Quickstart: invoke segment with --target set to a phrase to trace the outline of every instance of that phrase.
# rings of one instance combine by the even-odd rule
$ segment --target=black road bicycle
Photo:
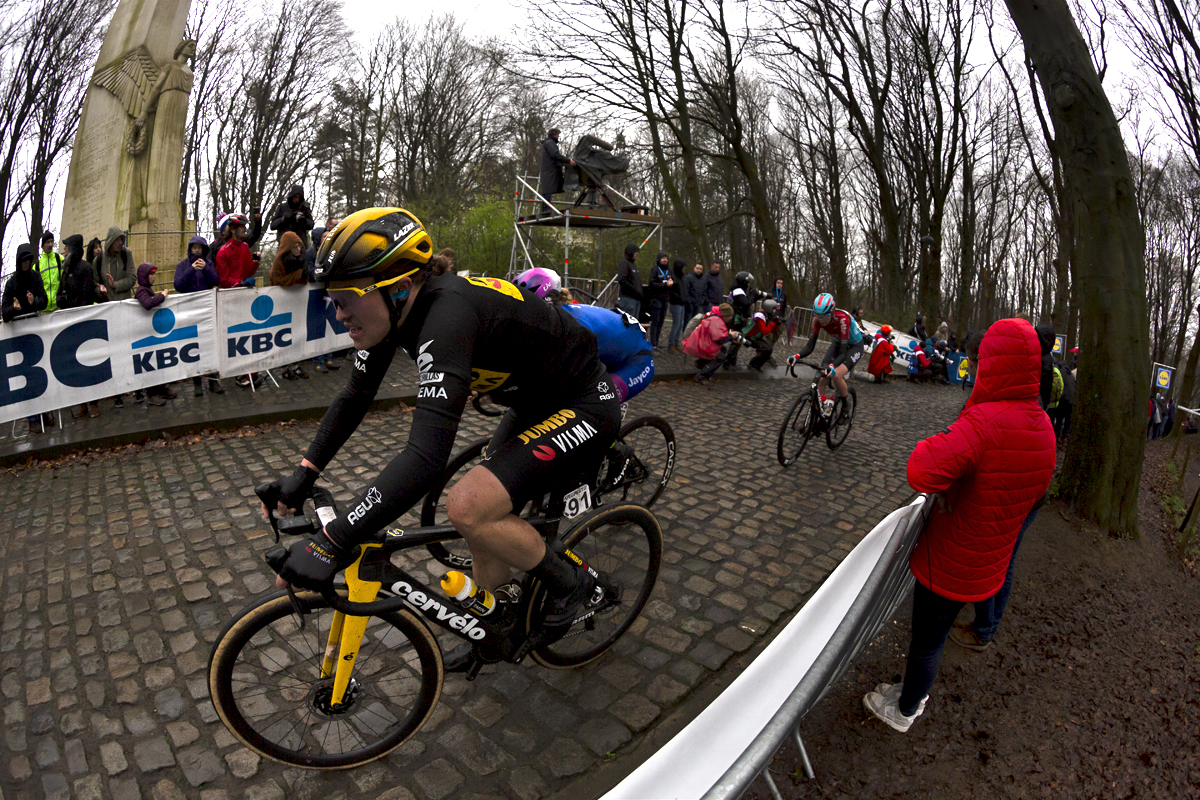
[[[779,431],[777,446],[777,457],[780,464],[786,468],[796,461],[811,438],[824,433],[827,445],[832,450],[836,450],[845,440],[852,426],[856,409],[857,397],[855,389],[849,386],[847,398],[835,397],[832,413],[827,418],[821,413],[818,386],[821,370],[817,365],[800,362],[816,371],[808,392],[801,394],[792,405]],[[788,373],[795,378],[795,364],[788,366]]]
[[[345,584],[315,592],[280,590],[253,601],[234,616],[217,637],[210,657],[208,675],[210,695],[221,720],[242,743],[260,754],[295,766],[323,769],[352,768],[383,756],[417,733],[438,704],[444,678],[443,660],[433,625],[473,644],[477,658],[466,678],[473,679],[483,663],[520,663],[528,655],[545,667],[568,668],[588,663],[611,648],[639,616],[655,585],[662,557],[662,531],[654,515],[642,506],[623,503],[588,509],[587,495],[595,486],[595,473],[572,492],[552,492],[527,519],[557,553],[581,560],[598,578],[604,599],[574,621],[564,637],[547,643],[540,634],[547,592],[537,579],[524,575],[519,598],[501,620],[477,616],[391,560],[406,561],[403,551],[460,538],[449,524],[380,532],[362,546],[358,559],[344,571]],[[277,517],[269,515],[275,534],[308,535],[320,530],[321,522],[311,516]],[[329,491],[319,487],[313,492],[317,506],[333,506]],[[269,484],[255,490],[270,510],[276,503]],[[279,547],[267,556],[276,559],[285,552]],[[572,501],[575,520],[565,514]]]
[[[631,503],[648,508],[659,498],[669,482],[673,471],[676,449],[675,435],[667,420],[654,416],[644,416],[632,420],[621,427],[616,442],[602,465],[596,488],[596,504],[607,502]],[[450,524],[445,511],[446,496],[453,485],[482,460],[490,438],[483,438],[469,444],[451,458],[439,483],[427,494],[422,503],[420,521],[423,526]],[[428,552],[442,564],[455,569],[466,569],[472,565],[471,553],[465,542],[460,539],[428,544]]]

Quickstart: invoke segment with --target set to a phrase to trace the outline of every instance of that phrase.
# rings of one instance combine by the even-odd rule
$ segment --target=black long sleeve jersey
[[[450,274],[433,277],[422,288],[398,333],[371,349],[357,352],[351,378],[325,414],[305,457],[322,470],[361,422],[372,402],[399,346],[418,363],[419,387],[408,443],[349,509],[326,527],[329,534],[338,544],[358,543],[409,509],[429,490],[449,459],[462,413],[472,390],[490,394],[495,402],[523,411],[558,410],[593,386],[604,373],[598,357],[595,336],[566,313],[507,282],[487,277],[463,278]]]

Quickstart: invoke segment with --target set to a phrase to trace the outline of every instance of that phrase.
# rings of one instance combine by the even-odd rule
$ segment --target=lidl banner
[[[1153,388],[1166,392],[1170,390],[1174,369],[1170,367],[1157,363],[1153,364],[1154,374]]]
[[[1062,357],[1065,351],[1065,343],[1066,345],[1065,335],[1056,335],[1052,353],[1057,356]]]
[[[226,290],[170,296],[163,304],[147,312],[134,299],[62,311],[0,325],[0,423],[19,418],[216,371],[224,377],[284,365],[352,346],[344,326],[334,319],[334,310],[323,291],[302,286]]]

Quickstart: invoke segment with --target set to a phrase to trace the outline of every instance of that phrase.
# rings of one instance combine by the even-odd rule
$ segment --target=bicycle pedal
[[[515,664],[520,664],[523,660],[534,647],[534,638],[532,635],[523,641],[514,653],[510,661]]]

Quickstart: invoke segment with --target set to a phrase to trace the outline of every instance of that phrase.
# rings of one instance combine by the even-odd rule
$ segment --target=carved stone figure
[[[109,66],[95,74],[92,83],[108,90],[117,97],[128,114],[134,118],[126,139],[126,152],[135,157],[144,153],[147,142],[147,123],[156,110],[160,98],[165,92],[180,91],[186,96],[191,92],[193,76],[188,62],[195,56],[196,40],[186,39],[176,47],[173,60],[160,69],[144,45],[127,54],[121,62]]]
[[[176,263],[185,248],[192,228],[179,201],[183,146],[192,73],[189,64],[195,53],[196,42],[182,39],[191,0],[120,0],[110,24],[90,83],[73,149],[61,227],[65,235],[103,236],[112,224],[129,230],[128,245],[138,261],[147,260],[161,267],[155,278],[170,280],[170,265]]]

